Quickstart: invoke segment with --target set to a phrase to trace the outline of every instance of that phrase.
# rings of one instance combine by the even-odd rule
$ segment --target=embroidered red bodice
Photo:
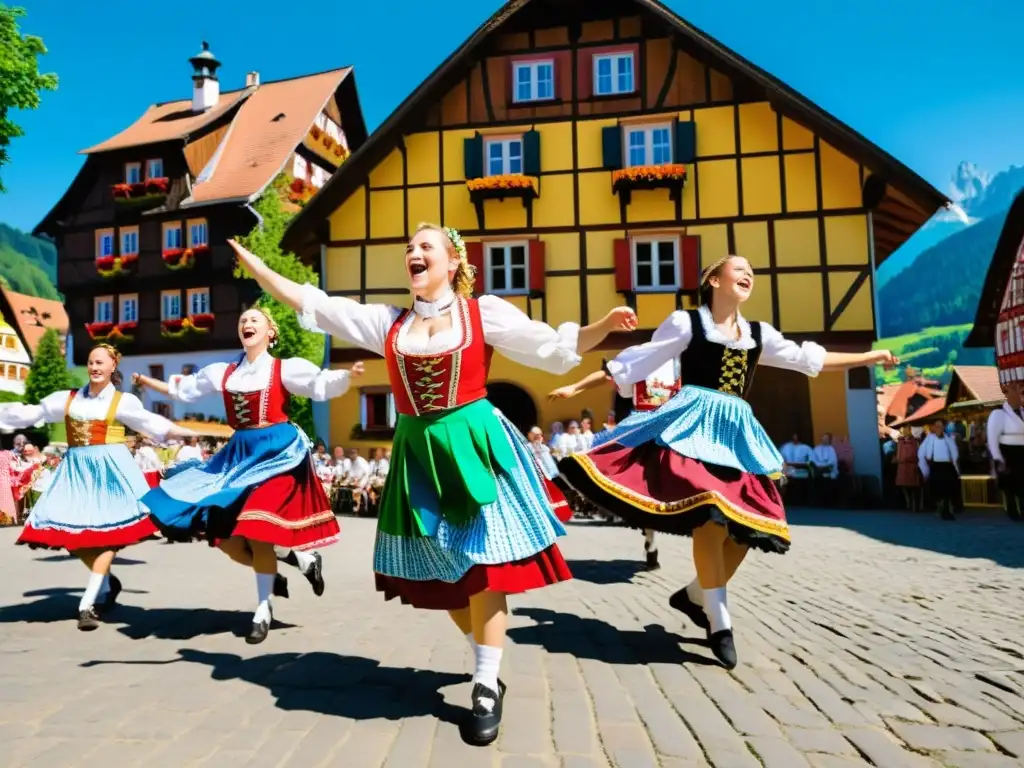
[[[223,397],[229,424],[235,430],[259,428],[289,421],[286,409],[289,394],[284,386],[281,375],[281,360],[275,358],[272,363],[271,372],[267,385],[264,389],[252,392],[229,392],[227,388],[228,379],[238,366],[238,362],[231,363],[227,368],[222,381]]]
[[[385,358],[397,412],[404,415],[421,415],[453,408],[485,398],[487,394],[486,383],[493,349],[485,343],[481,316],[477,299],[456,298],[452,311],[453,328],[463,328],[462,342],[452,350],[429,354],[405,354],[398,350],[399,333],[409,314],[409,310],[403,310],[389,331],[385,346]]]

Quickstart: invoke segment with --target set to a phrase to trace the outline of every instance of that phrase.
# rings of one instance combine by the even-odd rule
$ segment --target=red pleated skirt
[[[72,532],[53,528],[35,528],[27,522],[15,544],[26,545],[31,548],[60,549],[71,551],[82,549],[118,549],[135,544],[147,539],[156,537],[158,530],[149,517],[145,517],[132,524],[119,528],[104,530],[86,529]]]
[[[161,475],[159,471],[148,471],[143,473],[145,480],[150,488],[156,488],[159,484],[161,479]]]
[[[468,607],[470,597],[484,591],[517,594],[572,579],[572,575],[557,545],[553,545],[533,556],[516,562],[496,565],[477,565],[470,569],[459,581],[452,583],[437,580],[415,581],[387,576],[379,573],[375,574],[376,589],[384,594],[386,601],[397,597],[403,603],[417,608],[440,610],[456,610]]]

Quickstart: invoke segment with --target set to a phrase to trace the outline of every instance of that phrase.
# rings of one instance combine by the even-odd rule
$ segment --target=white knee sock
[[[271,622],[270,602],[275,578],[275,574],[270,574],[256,573],[256,578],[258,597],[258,606],[253,619],[253,623],[267,622]]]
[[[304,574],[308,572],[315,562],[315,555],[311,552],[307,552],[293,551],[297,561],[297,566],[300,572]]]
[[[650,552],[654,552],[658,550],[655,542],[655,531],[649,529],[644,531],[645,545],[645,551]]]
[[[499,647],[492,647],[484,645],[476,645],[476,665],[473,680],[474,684],[479,683],[496,692],[499,690],[497,681],[503,649]]]
[[[718,588],[703,590],[704,598],[704,609],[709,621],[712,633],[732,629],[731,620],[727,606],[727,587]]]
[[[93,607],[95,603],[104,579],[104,574],[90,573],[88,584],[82,597],[79,606],[79,611],[83,611]]]
[[[687,596],[695,604],[699,606],[704,606],[704,592],[701,588],[696,577],[685,588]]]

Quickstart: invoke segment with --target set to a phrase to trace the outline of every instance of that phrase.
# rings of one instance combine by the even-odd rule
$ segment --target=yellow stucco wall
[[[503,239],[540,237],[546,244],[546,295],[528,301],[533,317],[552,323],[593,321],[625,299],[615,290],[614,241],[618,238],[668,230],[701,238],[701,261],[705,265],[732,251],[748,258],[757,273],[755,291],[743,314],[774,323],[785,333],[874,330],[871,279],[857,279],[870,265],[869,224],[861,205],[861,179],[869,172],[803,127],[775,112],[767,102],[691,109],[656,116],[657,123],[676,117],[696,123],[697,150],[683,194],[680,219],[666,190],[636,191],[622,221],[619,198],[611,190],[611,173],[602,169],[602,128],[618,121],[607,117],[501,126],[502,134],[536,130],[541,136],[540,196],[534,204],[530,229],[526,210],[518,198],[485,203],[486,232],[481,232],[464,180],[463,143],[475,130],[426,131],[405,136],[405,154],[395,148],[329,218],[331,242],[326,251],[326,288],[359,298],[362,288],[369,289],[366,301],[408,304],[403,243],[419,221],[433,221],[461,229],[469,242],[498,231]],[[549,405],[543,396],[552,388],[589,373],[615,351],[589,354],[574,375],[562,379],[514,365],[496,355],[491,379],[515,381],[535,398],[543,427],[589,406],[600,421],[610,406],[610,393],[602,390],[567,404]],[[845,386],[842,375],[825,375],[811,383],[814,430],[846,434]],[[676,307],[676,294],[638,294],[635,301],[642,329],[653,329]],[[332,439],[345,444],[360,411],[354,394],[331,403]],[[387,384],[382,362],[373,360],[359,386]],[[585,246],[586,273],[579,275]],[[526,298],[515,301],[526,309]]]

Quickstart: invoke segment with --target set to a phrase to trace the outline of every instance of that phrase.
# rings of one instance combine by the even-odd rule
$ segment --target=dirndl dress
[[[727,341],[715,327],[708,309],[675,312],[656,333],[652,341],[625,351],[605,366],[620,388],[640,381],[679,354],[682,388],[669,401],[652,410],[638,410],[611,429],[597,434],[591,451],[564,457],[558,464],[564,478],[587,499],[638,528],[687,535],[710,520],[726,526],[731,539],[766,551],[784,553],[791,544],[783,503],[775,481],[781,477],[783,459],[746,402],[758,360],[815,375],[824,362],[824,349],[814,344],[796,345],[768,325],[740,320],[741,338]]]
[[[202,396],[216,388],[222,392],[230,426],[235,430],[227,444],[207,461],[193,460],[169,469],[159,486],[147,492],[143,499],[160,531],[171,541],[205,540],[213,547],[232,535],[299,551],[320,548],[337,541],[340,528],[312,464],[309,439],[288,418],[286,410],[289,393],[282,375],[282,361],[266,355],[250,366],[243,358],[229,365],[208,366],[196,377],[202,382],[175,380],[170,394],[189,398]],[[231,391],[229,380],[241,364],[257,375],[263,374],[264,387],[255,391]],[[287,360],[314,368],[313,376],[320,370],[305,360]]]
[[[38,409],[36,419],[48,417],[44,412],[55,399],[64,398],[64,416],[69,447],[56,470],[48,487],[34,504],[16,543],[34,548],[77,550],[90,548],[117,549],[154,537],[157,531],[139,500],[149,488],[125,444],[125,427],[118,419],[118,408],[129,403],[141,409],[141,404],[133,396],[119,392],[109,386],[96,397],[85,397],[86,389],[50,395]],[[87,409],[95,411],[97,404],[88,401],[110,401],[104,419],[77,418],[76,411]],[[171,424],[153,414],[147,414],[150,420]]]

